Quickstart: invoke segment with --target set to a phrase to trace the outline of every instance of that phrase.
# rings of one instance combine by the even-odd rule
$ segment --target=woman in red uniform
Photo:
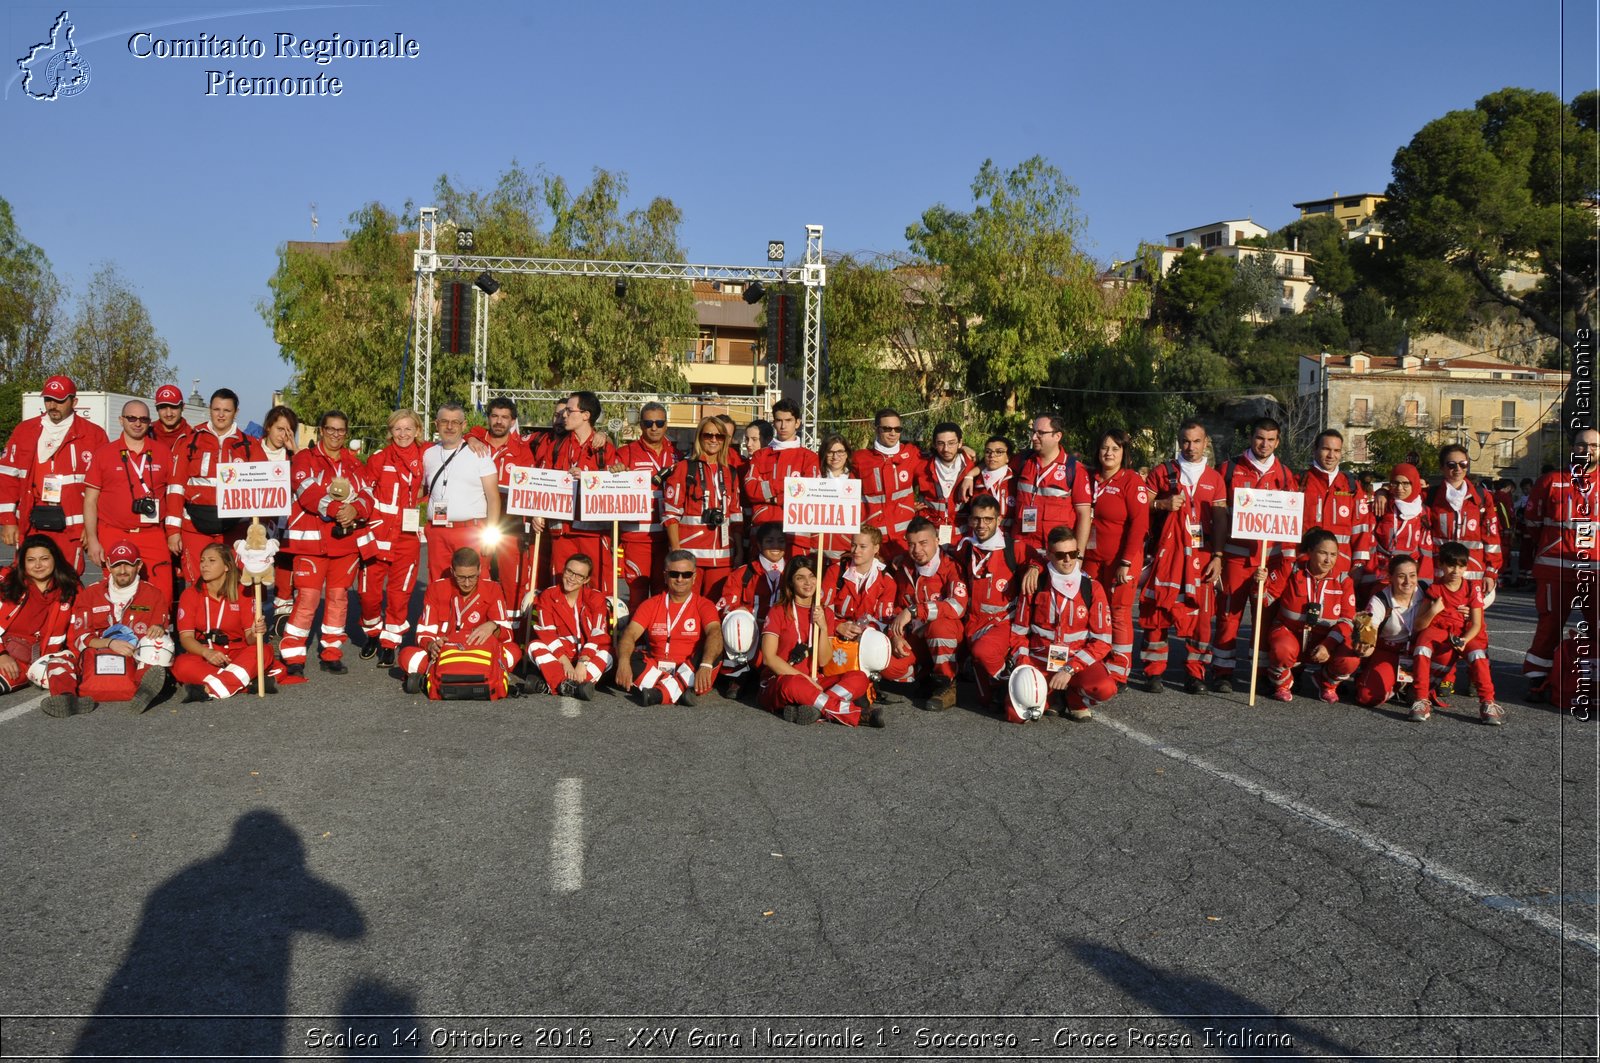
[[[855,706],[856,699],[865,697],[871,681],[859,670],[828,676],[813,677],[813,659],[824,661],[830,656],[832,635],[838,623],[828,610],[818,605],[818,583],[814,560],[803,557],[792,560],[786,568],[781,598],[767,618],[762,635],[762,679],[759,698],[762,707],[798,724],[811,724],[825,718],[845,725],[883,727],[882,707],[874,706],[864,713]]]
[[[49,677],[63,671],[70,684],[49,691],[53,695],[75,690],[75,661],[66,653],[73,603],[81,584],[76,570],[69,564],[56,542],[45,534],[28,535],[16,550],[20,561],[0,573],[0,695],[28,685],[30,668],[44,657],[38,682],[49,690]],[[78,711],[69,701],[70,711],[59,713],[66,716]],[[91,710],[95,703],[90,699],[81,711]]]
[[[1423,498],[1421,476],[1414,465],[1403,463],[1392,467],[1389,485],[1390,503],[1377,521],[1371,558],[1359,576],[1357,605],[1364,606],[1374,594],[1388,585],[1391,560],[1408,555],[1418,567],[1414,577],[1430,583],[1434,580],[1434,559],[1435,543]]]
[[[1339,549],[1335,533],[1315,527],[1308,532],[1301,544],[1302,561],[1297,562],[1284,578],[1284,584],[1274,596],[1272,586],[1265,589],[1274,599],[1269,619],[1264,623],[1262,643],[1268,677],[1273,685],[1272,699],[1287,702],[1293,700],[1294,668],[1319,666],[1318,689],[1320,700],[1330,703],[1338,702],[1337,685],[1352,675],[1360,661],[1352,647],[1355,590],[1347,574],[1338,572]],[[1266,585],[1267,567],[1256,569],[1257,584]]]
[[[299,421],[297,414],[288,405],[278,405],[269,410],[265,417],[261,445],[268,461],[291,462],[296,450]],[[294,596],[292,587],[293,555],[281,548],[274,558],[275,576],[272,592],[275,619],[286,621],[293,608]],[[287,518],[277,517],[267,522],[270,537],[282,544],[286,541]]]
[[[718,417],[709,416],[701,420],[692,457],[673,466],[663,486],[663,523],[670,551],[684,549],[694,555],[697,569],[694,593],[710,596],[735,567],[742,564],[743,520],[738,476],[728,461],[730,432]]]
[[[818,449],[821,478],[856,478],[849,464],[850,452],[842,436],[832,433],[823,439]],[[845,557],[847,565],[852,536],[847,532],[820,533],[824,561],[832,565]],[[819,533],[797,533],[792,536],[791,557],[816,556]]]
[[[183,651],[174,661],[170,672],[175,681],[185,686],[185,703],[228,698],[253,686],[257,675],[256,643],[264,639],[265,623],[255,612],[253,599],[239,593],[240,574],[231,549],[223,544],[210,544],[203,549],[198,564],[201,583],[185,590],[179,606],[177,623],[179,647]],[[273,649],[267,646],[264,658],[268,668],[267,690],[275,691],[274,674],[278,669]]]
[[[1112,616],[1112,649],[1104,664],[1119,687],[1126,684],[1130,673],[1134,631],[1132,614],[1138,578],[1144,562],[1144,544],[1149,525],[1149,490],[1145,481],[1132,466],[1131,438],[1123,429],[1113,428],[1102,431],[1097,448],[1097,464],[1090,477],[1093,513],[1083,572],[1104,588]]]
[[[1356,676],[1356,700],[1359,705],[1371,708],[1386,703],[1401,683],[1401,673],[1413,669],[1412,646],[1416,633],[1419,608],[1425,602],[1425,585],[1419,584],[1418,562],[1405,554],[1393,554],[1388,563],[1386,584],[1370,597],[1367,606],[1377,631],[1377,641],[1373,646],[1357,650],[1363,660]]]
[[[374,503],[369,527],[378,548],[378,556],[362,562],[358,590],[365,643],[361,652],[362,660],[376,657],[379,668],[396,664],[396,653],[408,627],[408,608],[417,580],[421,546],[418,505],[422,484],[422,447],[416,442],[422,419],[414,410],[402,409],[389,415],[390,441],[367,460],[369,484]],[[520,608],[520,602],[506,604],[513,609]]]

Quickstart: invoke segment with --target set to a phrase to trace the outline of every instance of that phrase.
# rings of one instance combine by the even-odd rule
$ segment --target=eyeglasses
[[[985,456],[1009,456],[1009,451],[1002,448],[986,448],[984,452]]]
[[[1451,469],[1466,469],[1470,467],[1470,462],[1466,461],[1453,461],[1449,462],[1446,462],[1444,467]]]
[[[877,428],[879,432],[895,432],[897,433],[902,431],[902,425],[878,425]]]
[[[590,576],[589,572],[573,570],[567,568],[563,570],[563,577],[570,577],[577,580],[584,581],[588,580]]]
[[[479,581],[480,577],[480,572],[475,571],[470,574],[453,573],[453,577],[457,582],[466,583]]]
[[[123,415],[121,419],[131,424],[140,424],[147,425],[151,423],[151,418],[147,416],[135,416]]]
[[[722,440],[726,438],[725,433],[714,433],[702,432],[699,437],[702,440]]]
[[[1076,560],[1081,558],[1081,551],[1052,551],[1051,556],[1057,560]]]
[[[848,451],[842,448],[835,448],[828,451],[826,457],[843,456],[848,456]]]
[[[322,436],[344,436],[348,434],[348,428],[343,428],[326,427],[319,430]]]
[[[641,419],[639,423],[644,428],[664,428],[667,424],[667,420],[663,418],[661,419]]]
[[[442,428],[449,427],[460,427],[464,425],[464,419],[455,419],[447,420],[442,418],[437,421],[438,426]]]
[[[694,575],[694,570],[683,571],[675,570],[666,570],[666,577],[669,579],[692,579]]]
[[[1036,436],[1057,435],[1061,434],[1060,430],[1048,429],[1043,430],[1033,429],[1030,433],[1031,436]]]

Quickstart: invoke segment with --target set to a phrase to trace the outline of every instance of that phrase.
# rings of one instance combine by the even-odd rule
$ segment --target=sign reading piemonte
[[[509,486],[507,500],[507,514],[538,517],[569,522],[576,519],[576,478],[569,471],[513,466],[508,469]]]
[[[290,465],[287,461],[222,463],[218,465],[217,514],[219,518],[234,518],[290,516],[292,507]]]
[[[620,472],[586,471],[579,474],[579,503],[582,521],[650,522],[652,515],[652,489],[650,472],[642,470],[630,470]]]
[[[785,532],[837,532],[851,534],[859,531],[863,519],[860,481],[853,478],[791,477],[786,480],[783,513],[783,528]]]
[[[1247,488],[1240,487],[1235,491],[1231,514],[1233,538],[1245,540],[1297,542],[1303,537],[1303,517],[1304,497],[1301,493]]]

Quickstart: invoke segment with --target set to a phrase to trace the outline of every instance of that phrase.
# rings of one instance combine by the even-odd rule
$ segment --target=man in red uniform
[[[484,440],[496,468],[501,502],[499,523],[486,531],[482,554],[489,562],[513,618],[520,614],[523,595],[521,589],[525,583],[523,568],[523,535],[526,524],[524,518],[505,515],[511,467],[528,467],[534,464],[532,450],[516,431],[517,413],[514,400],[498,395],[486,405],[486,427],[472,429],[467,437]]]
[[[172,452],[163,444],[149,438],[151,420],[148,406],[138,399],[124,403],[120,419],[122,434],[96,451],[85,480],[84,507],[84,542],[89,558],[103,567],[108,545],[127,541],[139,551],[149,581],[170,588],[172,576],[172,558],[161,523],[161,511],[166,498]]]
[[[171,625],[172,608],[164,581],[154,582],[140,578],[141,553],[132,543],[114,541],[104,554],[107,578],[83,590],[74,600],[69,642],[78,662],[75,694],[102,702],[128,701],[133,713],[143,713],[163,690],[168,676],[166,667],[144,664],[135,656],[141,641],[163,637]]]
[[[585,701],[593,699],[596,684],[612,664],[609,604],[604,597],[586,586],[590,581],[594,565],[588,556],[580,554],[569,558],[561,573],[560,583],[546,588],[537,599],[534,633],[526,653],[539,674],[529,682],[532,692],[572,696]]]
[[[919,514],[936,523],[941,546],[953,546],[958,539],[960,486],[975,465],[962,449],[962,430],[955,422],[941,422],[935,426],[932,439],[933,455],[924,463],[916,481],[921,500],[918,507]]]
[[[1217,622],[1213,648],[1211,690],[1221,692],[1232,688],[1240,623],[1255,591],[1262,546],[1260,541],[1232,538],[1229,514],[1238,488],[1295,492],[1301,488],[1295,475],[1274,456],[1282,433],[1278,421],[1264,417],[1254,424],[1248,451],[1225,463],[1221,470],[1227,493],[1226,500],[1213,502],[1215,535],[1214,552],[1221,555],[1221,590],[1217,603]],[[1279,541],[1267,543],[1267,576],[1282,579],[1294,561],[1295,543]]]
[[[765,524],[774,523],[781,525],[783,518],[784,483],[790,476],[813,477],[820,476],[820,464],[816,453],[803,445],[798,435],[800,428],[799,408],[792,400],[784,399],[774,404],[772,414],[774,433],[772,441],[755,452],[743,469],[743,494],[749,509],[753,533]]]
[[[1000,711],[999,699],[1005,697],[1005,685],[997,683],[1012,650],[1012,625],[1021,588],[1023,573],[1030,567],[1039,567],[1038,559],[1029,556],[1025,547],[1001,530],[1001,506],[996,498],[982,493],[971,501],[969,513],[970,536],[962,541],[955,552],[955,560],[971,593],[965,626],[965,641],[970,654],[980,702]]]
[[[609,470],[618,464],[618,452],[609,439],[595,430],[602,417],[602,406],[594,392],[578,391],[569,398],[565,416],[566,432],[554,449],[549,467],[577,474],[583,471]],[[613,545],[611,539],[611,522],[580,520],[569,525],[562,522],[548,522],[544,525],[553,537],[551,559],[556,570],[563,568],[567,559],[580,552],[598,560],[595,587],[603,596],[611,597],[617,593],[613,585]],[[540,518],[534,518],[534,528],[540,527]]]
[[[1588,625],[1587,639],[1579,640],[1591,644],[1600,631],[1600,587],[1596,587],[1596,529],[1600,524],[1600,432],[1586,427],[1573,435],[1569,467],[1544,475],[1535,486],[1527,506],[1526,522],[1537,538],[1533,566],[1535,581],[1536,629],[1523,661],[1523,673],[1529,681],[1529,701],[1546,700],[1545,683],[1554,663],[1567,618],[1577,609]]]
[[[156,420],[151,426],[151,437],[167,446],[169,450],[174,448],[177,442],[191,431],[192,427],[184,418],[184,397],[180,388],[172,384],[166,384],[157,389],[154,398]]]
[[[1294,667],[1309,665],[1319,666],[1318,687],[1320,700],[1330,703],[1338,702],[1337,685],[1353,675],[1360,662],[1351,641],[1355,611],[1354,587],[1349,575],[1338,570],[1339,546],[1334,532],[1314,528],[1304,539],[1305,562],[1295,565],[1279,583],[1267,583],[1266,593],[1275,599],[1271,613],[1265,615],[1263,645],[1269,679],[1275,687],[1271,696],[1278,701],[1293,701]]]
[[[1087,543],[1092,519],[1092,499],[1088,470],[1062,448],[1063,422],[1059,415],[1049,414],[1035,418],[1031,434],[1034,452],[1022,465],[1016,477],[1017,521],[1015,536],[1032,550],[1043,554],[1048,533],[1055,527],[1071,527],[1077,543]],[[1031,588],[1025,588],[1023,594],[1031,594]]]
[[[755,618],[757,632],[762,631],[767,617],[781,594],[783,577],[788,561],[789,543],[780,523],[768,523],[760,526],[756,534],[757,555],[754,560],[730,573],[716,590],[717,613],[723,617],[733,610],[748,610]],[[744,662],[725,661],[722,667],[719,692],[730,700],[747,691],[761,664],[761,656],[758,649]]]
[[[878,555],[883,535],[875,527],[865,525],[851,537],[851,551],[828,575],[823,594],[823,605],[839,619],[838,637],[847,640],[858,640],[862,630],[868,627],[884,632],[897,611],[896,604],[897,588],[893,577]]]
[[[371,533],[357,527],[371,517],[371,497],[366,488],[365,467],[357,454],[347,448],[348,418],[338,410],[326,412],[318,423],[318,445],[298,451],[291,462],[291,486],[294,502],[287,533],[288,548],[294,556],[293,581],[295,605],[285,625],[280,654],[290,675],[303,676],[311,625],[319,603],[323,606],[319,667],[326,672],[343,675],[348,670],[342,659],[350,594],[360,561],[357,536]]]
[[[1150,572],[1141,594],[1140,623],[1147,635],[1142,653],[1144,690],[1153,693],[1163,690],[1161,679],[1169,665],[1169,639],[1186,643],[1184,691],[1190,694],[1205,693],[1205,670],[1212,657],[1211,635],[1221,561],[1214,549],[1224,536],[1218,522],[1226,519],[1226,511],[1213,508],[1227,499],[1223,476],[1206,461],[1208,439],[1205,427],[1191,419],[1180,426],[1178,439],[1179,457],[1155,467],[1148,477],[1154,533]]]
[[[667,548],[663,520],[663,485],[669,471],[683,457],[674,444],[666,438],[669,411],[661,403],[651,401],[642,406],[639,413],[640,437],[619,449],[617,461],[620,469],[648,471],[652,479],[652,522],[648,524],[626,524],[622,525],[623,578],[628,588],[628,601],[635,606],[663,588],[662,565]]]
[[[693,704],[713,688],[723,650],[721,622],[712,601],[692,591],[696,573],[695,556],[685,549],[670,551],[665,558],[666,592],[649,598],[636,608],[618,644],[615,681],[620,690],[636,689],[640,705]]]
[[[939,550],[937,529],[928,519],[914,517],[907,528],[906,551],[889,565],[897,586],[896,606],[898,610],[888,629],[893,657],[882,678],[898,683],[916,679],[925,698],[922,707],[930,711],[943,711],[955,705],[957,694],[955,680],[958,648],[961,642],[969,598],[967,585],[956,562]]]
[[[208,423],[194,428],[174,447],[164,515],[169,551],[180,556],[183,576],[191,585],[201,582],[198,565],[201,551],[211,543],[228,544],[243,537],[247,525],[243,522],[218,519],[216,512],[218,500],[217,480],[219,463],[266,461],[260,442],[244,434],[235,423],[238,401],[236,393],[223,387],[211,394]]]
[[[14,547],[29,534],[40,533],[55,541],[67,561],[81,574],[85,566],[83,502],[86,478],[94,453],[108,441],[102,428],[75,413],[76,386],[67,376],[50,376],[42,390],[45,413],[17,424],[0,457],[0,544]]]
[[[898,411],[888,408],[877,411],[874,419],[876,438],[871,447],[856,451],[852,458],[852,465],[862,483],[864,522],[880,529],[884,536],[882,556],[890,562],[905,549],[910,521],[915,513],[915,484],[924,460],[917,447],[901,442],[903,423]]]
[[[507,672],[516,665],[516,652],[511,642],[511,621],[499,585],[482,578],[481,556],[469,547],[461,547],[451,557],[450,572],[429,584],[417,626],[417,645],[401,648],[397,661],[404,674],[402,689],[412,695],[423,691],[442,651],[448,647],[484,647],[496,653]]]
[[[1102,587],[1083,573],[1078,537],[1070,527],[1060,526],[1049,532],[1046,545],[1050,569],[1038,590],[1024,601],[1011,631],[1016,663],[1031,665],[1046,675],[1051,694],[1045,714],[1060,713],[1059,703],[1065,702],[1066,716],[1077,721],[1092,718],[1092,707],[1114,697],[1119,688],[1104,663],[1110,653],[1112,644],[1110,607]],[[1021,718],[1014,705],[1012,717]]]
[[[1321,527],[1333,533],[1340,548],[1337,571],[1353,575],[1367,568],[1372,549],[1373,520],[1369,494],[1352,472],[1339,470],[1343,447],[1343,435],[1335,429],[1326,429],[1317,436],[1313,450],[1314,462],[1301,479],[1305,500],[1303,512],[1303,528]]]

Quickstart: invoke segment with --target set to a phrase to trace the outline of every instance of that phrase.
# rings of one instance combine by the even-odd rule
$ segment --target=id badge
[[[442,525],[448,523],[448,510],[447,503],[442,499],[431,502],[431,519],[433,524],[438,525]]]
[[[940,546],[949,546],[952,541],[953,529],[952,525],[944,524],[938,526],[938,542]]]
[[[127,675],[127,658],[117,653],[101,653],[95,655],[95,675]]]
[[[1189,544],[1192,549],[1198,549],[1203,546],[1202,533],[1202,525],[1196,521],[1188,521],[1186,525],[1189,540]]]
[[[402,511],[402,532],[413,533],[420,531],[420,518],[419,511],[414,507],[409,507]]]
[[[1062,670],[1070,664],[1070,649],[1064,644],[1053,644],[1049,646],[1046,664],[1048,673],[1054,673]]]
[[[62,489],[61,477],[53,475],[49,475],[44,478],[41,488],[38,503],[57,506],[61,503]]]
[[[1021,533],[1027,535],[1035,534],[1038,529],[1038,509],[1029,507],[1021,509],[1020,520]]]
[[[1097,549],[1097,536],[1094,528],[1091,524],[1091,527],[1086,548],[1086,552],[1093,551]]]

